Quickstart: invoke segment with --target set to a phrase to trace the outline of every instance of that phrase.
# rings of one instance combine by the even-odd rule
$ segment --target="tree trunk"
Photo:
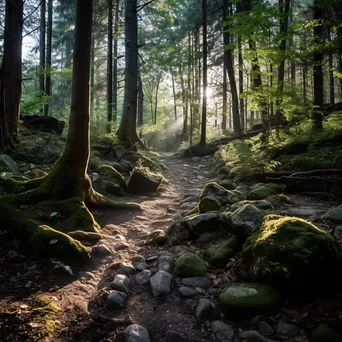
[[[222,93],[223,97],[222,98],[223,103],[222,112],[222,129],[224,133],[226,132],[227,128],[227,78],[226,63],[223,63],[223,82]]]
[[[112,101],[113,89],[112,90],[113,84],[113,0],[107,0],[108,14],[108,23],[107,42],[108,46],[107,47],[107,133],[111,133],[112,126],[113,112],[113,105]]]
[[[157,117],[158,101],[158,97],[159,89],[161,78],[161,73],[159,73],[157,77],[157,81],[156,88],[155,97],[154,112],[155,124],[157,124]]]
[[[205,147],[206,143],[206,130],[207,108],[207,0],[202,0],[203,30],[203,85],[202,108],[202,112],[201,133],[199,146],[201,147]]]
[[[142,80],[140,71],[140,67],[139,66],[138,79],[138,126],[142,126],[144,124],[143,115],[143,109],[144,97],[142,84]]]
[[[115,12],[114,33],[114,46],[113,51],[114,55],[113,66],[113,121],[116,122],[117,120],[117,110],[118,112],[117,103],[118,81],[118,50],[119,28],[119,18],[120,0],[116,0],[115,5]]]
[[[281,58],[278,70],[277,98],[276,103],[276,121],[277,135],[279,135],[279,128],[282,124],[284,117],[283,112],[280,107],[282,103],[282,99],[284,88],[284,80],[285,62],[286,40],[286,36],[288,28],[288,20],[290,4],[290,0],[279,0],[279,13],[281,18],[280,23],[280,30],[281,40],[279,48],[281,56]]]
[[[4,49],[2,70],[3,72],[3,91],[4,117],[6,121],[6,129],[8,133],[9,140],[7,140],[5,147],[10,142],[17,141],[18,127],[18,123],[20,111],[21,86],[22,72],[22,38],[23,16],[23,0],[16,0],[14,1],[6,1],[6,12],[4,38]]]
[[[230,49],[225,49],[224,54],[224,61],[228,74],[231,91],[232,103],[232,109],[233,121],[234,133],[238,134],[242,134],[241,124],[239,112],[239,104],[236,84],[233,59],[232,48],[228,48]],[[224,0],[223,13],[223,23],[224,31],[223,35],[224,43],[224,47],[231,43],[230,33],[227,26],[225,25],[225,21],[228,15],[228,10],[229,0]]]
[[[52,63],[52,35],[53,13],[53,0],[48,0],[48,12],[47,33],[46,55],[46,87],[45,92],[46,90],[46,95],[51,97],[52,95],[51,73]],[[44,108],[44,116],[49,116],[49,110],[51,106],[51,101],[50,99],[50,104],[46,104]]]
[[[182,67],[182,59],[180,55],[179,58],[179,74],[181,86],[182,96],[183,117],[183,130],[182,134],[185,135],[187,135],[188,117],[186,102],[186,96],[185,91],[186,93],[185,86],[184,77],[183,73],[184,69]]]
[[[329,92],[330,104],[335,104],[335,98],[334,79],[334,70],[333,57],[333,53],[330,48],[329,51],[329,56],[328,60],[329,64],[329,85],[330,87]],[[327,31],[327,37],[329,42],[331,43],[331,35],[330,28],[328,28]]]
[[[137,137],[136,127],[137,105],[137,88],[138,66],[138,45],[137,41],[138,35],[137,12],[137,0],[126,0],[125,7],[125,62],[126,60],[125,69],[125,83],[124,104],[123,113],[118,132],[119,141],[126,142],[131,145],[141,140]]]
[[[239,89],[240,103],[240,107],[241,127],[243,132],[244,126],[244,111],[245,113],[244,104],[244,100],[242,96],[243,92],[244,92],[243,77],[243,58],[242,53],[241,38],[238,38],[238,54],[239,74]]]
[[[40,54],[40,58],[39,79],[39,87],[40,93],[42,96],[45,92],[45,83],[46,61],[46,1],[44,0],[42,2],[41,0],[40,17],[40,40],[39,44]],[[42,107],[41,112],[43,115],[43,109]]]
[[[172,68],[172,66],[170,66],[170,71],[172,83],[173,96],[174,108],[174,113],[175,123],[177,120],[177,114],[176,97],[175,84],[175,80]]]
[[[321,110],[323,105],[324,99],[324,89],[323,84],[324,80],[322,64],[324,55],[321,47],[322,41],[323,29],[322,24],[323,16],[323,12],[322,5],[320,0],[314,0],[314,20],[318,21],[318,24],[314,26],[314,43],[316,46],[316,50],[315,48],[313,56],[314,90],[314,106],[312,115],[313,127],[314,130],[322,130],[322,114]]]
[[[91,65],[90,84],[90,110],[91,110],[90,114],[92,117],[94,113],[95,99],[95,44],[94,33],[92,34],[91,59]],[[93,25],[94,27],[94,22]]]

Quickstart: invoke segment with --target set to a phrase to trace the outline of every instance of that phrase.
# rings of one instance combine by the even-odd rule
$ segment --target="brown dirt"
[[[214,341],[209,322],[198,323],[193,316],[198,298],[184,299],[178,295],[177,278],[173,284],[174,292],[162,299],[153,298],[149,285],[142,286],[134,285],[126,305],[120,312],[110,311],[104,307],[103,298],[106,292],[101,288],[105,287],[108,274],[106,270],[113,262],[128,261],[133,255],[140,254],[147,258],[169,248],[145,245],[149,233],[157,229],[166,229],[174,218],[186,210],[181,207],[181,201],[185,198],[198,195],[205,182],[217,176],[209,158],[202,167],[196,162],[178,159],[171,153],[163,156],[167,169],[163,172],[167,181],[156,195],[126,197],[142,204],[142,212],[124,211],[94,211],[94,215],[103,229],[104,238],[101,242],[112,250],[120,241],[112,237],[116,234],[121,234],[130,247],[116,252],[111,256],[104,258],[94,258],[91,263],[72,269],[73,275],[68,274],[56,261],[46,260],[42,261],[26,256],[16,241],[8,241],[0,236],[0,341],[56,341],[60,342],[83,341],[122,341],[121,333],[126,324],[109,320],[113,318],[123,320],[129,315],[132,322],[143,325],[149,330],[152,341],[165,341],[166,330],[177,330],[193,341]],[[341,320],[341,301],[335,298],[294,304],[288,303],[275,318],[295,323],[302,327],[301,335],[292,341],[309,341],[307,335],[317,323],[333,318]],[[237,278],[235,270],[240,260],[236,256],[225,268],[210,272],[209,276],[213,281],[213,286],[200,295],[214,300],[222,288],[228,285]],[[299,207],[319,208],[325,210],[331,207],[332,203],[312,200],[312,206],[308,197],[293,196]],[[244,322],[235,322],[236,330],[244,326]],[[157,269],[153,261],[150,265],[151,270]],[[195,246],[187,245],[187,248],[196,250]],[[174,253],[174,247],[168,250]]]

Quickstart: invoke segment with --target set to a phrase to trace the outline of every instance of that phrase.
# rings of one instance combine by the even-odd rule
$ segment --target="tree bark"
[[[118,137],[120,141],[129,143],[131,145],[139,141],[136,130],[137,104],[137,88],[138,66],[138,46],[137,41],[138,35],[137,12],[137,0],[126,0],[125,7],[125,50],[126,48],[125,59],[126,63],[125,68],[125,84],[124,103],[123,114],[118,132]]]
[[[42,2],[41,0],[40,17],[40,40],[39,45],[40,51],[40,55],[39,86],[40,93],[42,96],[45,92],[45,83],[46,61],[46,1],[44,0]],[[43,113],[43,107],[40,112]]]
[[[175,82],[174,76],[172,68],[172,66],[170,66],[170,71],[172,83],[173,98],[174,106],[174,117],[176,123],[177,120],[177,112],[176,99]]]
[[[232,48],[225,47],[231,43],[230,33],[227,26],[225,24],[226,19],[229,13],[228,4],[229,6],[229,0],[224,0],[223,13],[223,25],[224,31],[223,35],[224,43],[224,62],[226,65],[226,69],[228,73],[229,80],[231,91],[231,99],[232,107],[233,123],[234,133],[238,134],[242,134],[241,122],[239,112],[239,105],[237,89],[235,77],[233,57]]]
[[[333,57],[333,53],[330,48],[329,53],[328,61],[329,67],[329,93],[330,103],[331,105],[335,104],[335,98],[334,79],[334,70]],[[328,28],[327,31],[327,37],[329,42],[331,42],[331,35],[330,28]]]
[[[323,12],[322,5],[320,0],[314,0],[314,20],[318,21],[318,24],[314,26],[314,43],[316,46],[313,57],[314,87],[314,106],[312,115],[313,127],[314,130],[322,130],[322,116],[321,109],[323,105],[324,101],[324,90],[323,83],[324,83],[323,68],[322,67],[324,55],[321,46],[322,42],[323,26],[322,28]]]
[[[155,96],[154,111],[154,119],[156,125],[157,123],[157,117],[158,101],[158,97],[159,89],[161,78],[161,73],[159,73],[157,77],[157,81],[156,88]]]
[[[46,95],[51,97],[52,93],[51,75],[52,61],[52,35],[53,13],[53,0],[48,0],[48,12],[47,33],[46,54],[46,87],[45,92],[46,90]],[[49,110],[51,105],[51,101],[50,99],[50,104],[46,104],[44,108],[44,116],[49,116]]]
[[[113,92],[113,39],[113,0],[107,0],[108,14],[108,21],[107,44],[108,42],[107,49],[107,133],[111,133],[112,128],[113,110],[113,104],[112,100]]]
[[[278,70],[277,98],[276,103],[276,124],[277,134],[279,134],[279,128],[283,122],[284,118],[283,112],[280,107],[282,103],[282,99],[284,88],[284,82],[285,62],[286,40],[286,36],[288,28],[288,20],[290,5],[290,0],[279,0],[279,13],[281,18],[280,21],[280,29],[281,41],[279,47],[281,58]]]
[[[207,108],[207,0],[202,0],[203,30],[203,85],[202,108],[202,112],[201,133],[199,146],[201,147],[205,147],[206,143],[206,130]]]
[[[6,128],[8,132],[9,140],[7,140],[6,145],[17,140],[18,128],[18,123],[20,111],[21,86],[22,74],[22,38],[23,16],[23,0],[16,0],[14,1],[6,1],[6,12],[4,38],[4,49],[2,70],[3,72],[3,91],[4,113],[4,117],[6,121]]]
[[[142,80],[140,71],[140,67],[139,69],[138,76],[138,126],[142,126],[144,124],[143,115],[143,110],[144,96],[142,84]]]
[[[223,103],[222,112],[222,129],[224,133],[226,132],[227,128],[227,86],[227,78],[226,63],[223,63],[223,80],[222,95],[223,95],[222,99]]]
[[[116,0],[115,5],[115,12],[114,33],[114,43],[113,52],[114,56],[113,65],[113,121],[117,123],[117,113],[118,109],[117,104],[118,79],[118,50],[119,28],[119,18],[120,0]]]
[[[241,128],[243,132],[245,124],[244,112],[245,114],[244,101],[242,95],[244,91],[243,78],[243,58],[242,53],[241,38],[238,38],[238,54],[239,74],[239,92],[240,100],[239,98],[240,104],[240,108]]]

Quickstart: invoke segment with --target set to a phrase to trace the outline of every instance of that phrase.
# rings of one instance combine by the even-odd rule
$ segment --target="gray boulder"
[[[125,340],[127,342],[151,342],[148,331],[145,327],[136,324],[132,324],[126,328],[124,332]]]
[[[259,209],[250,204],[246,204],[231,214],[229,218],[230,223],[233,230],[236,234],[245,238],[249,236],[255,232],[259,227],[262,222],[264,215],[264,213]]]
[[[151,276],[150,282],[152,289],[153,295],[156,297],[167,294],[171,292],[171,282],[172,278],[171,274],[168,273],[162,270],[159,270],[152,278]]]

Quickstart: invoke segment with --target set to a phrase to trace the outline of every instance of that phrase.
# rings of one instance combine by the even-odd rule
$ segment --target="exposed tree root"
[[[55,257],[61,260],[69,262],[75,262],[89,258],[89,250],[80,243],[69,236],[46,225],[42,225],[32,219],[26,217],[21,213],[3,200],[0,200],[0,210],[1,214],[0,219],[0,226],[2,230],[6,230],[12,236],[23,241],[23,246],[37,256],[51,257]]]
[[[89,255],[87,249],[80,243],[64,233],[79,230],[91,232],[100,232],[100,227],[87,207],[88,206],[102,208],[135,209],[141,209],[140,205],[135,203],[117,202],[103,196],[93,189],[90,178],[85,173],[77,175],[71,174],[63,162],[63,156],[47,176],[32,180],[8,180],[1,184],[9,194],[0,197],[0,212],[7,214],[0,218],[1,226],[8,229],[25,242],[27,241],[30,248],[36,255],[46,254],[62,259],[74,260]],[[19,215],[19,211],[14,208],[20,205],[32,205],[32,219]],[[38,221],[53,224],[59,223],[58,231],[46,225],[41,225]]]

